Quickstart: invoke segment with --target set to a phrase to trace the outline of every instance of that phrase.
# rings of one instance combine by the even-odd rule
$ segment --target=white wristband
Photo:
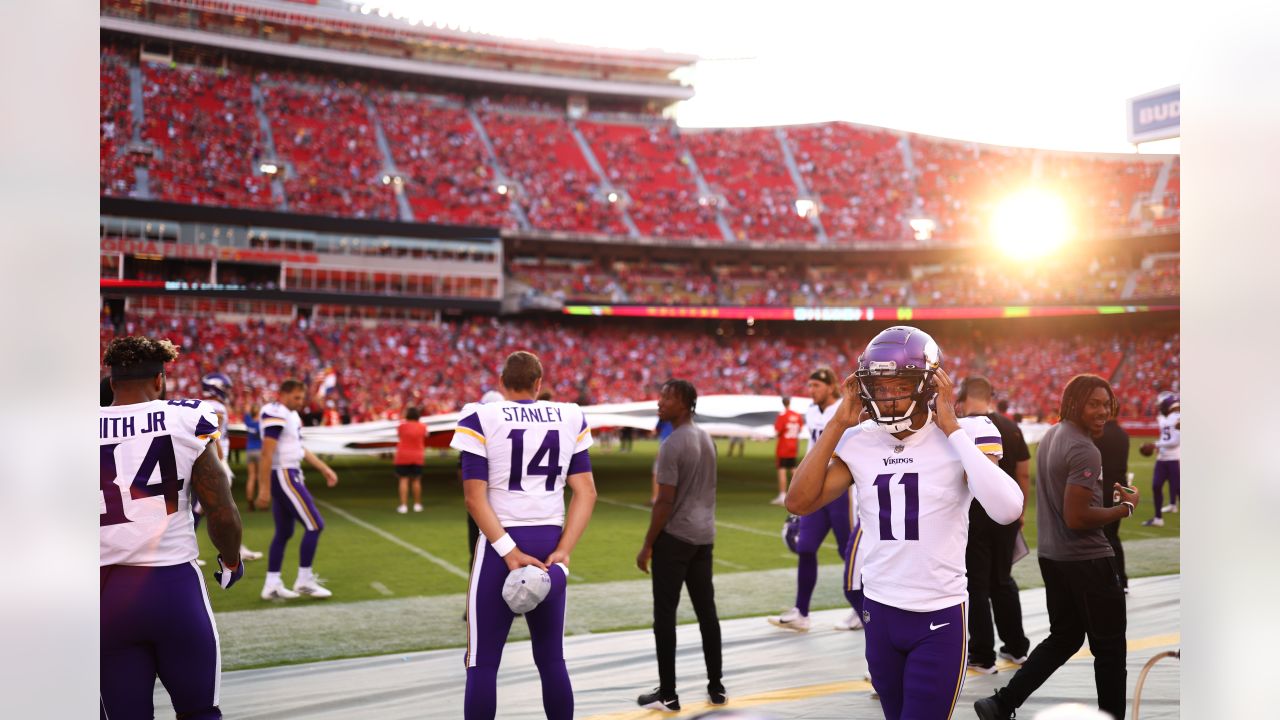
[[[1128,501],[1123,501],[1120,503],[1128,508],[1128,512],[1126,517],[1130,517],[1133,515],[1135,508],[1134,504]]]
[[[516,543],[507,532],[491,544],[494,550],[503,558],[516,548]]]

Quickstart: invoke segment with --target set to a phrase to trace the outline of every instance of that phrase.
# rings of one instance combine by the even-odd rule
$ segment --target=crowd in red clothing
[[[672,376],[690,379],[702,394],[800,394],[812,368],[826,364],[846,374],[873,333],[871,329],[789,331],[785,334],[711,335],[699,329],[616,323],[581,325],[539,320],[477,320],[436,324],[423,322],[343,323],[324,321],[265,324],[260,322],[222,323],[206,318],[156,316],[131,319],[124,331],[167,337],[183,347],[183,356],[169,373],[172,396],[199,396],[199,377],[215,370],[228,374],[235,383],[235,402],[239,407],[269,397],[280,380],[292,374],[318,390],[328,372],[336,375],[336,384],[328,396],[317,395],[316,406],[329,399],[350,422],[396,417],[407,404],[421,406],[427,414],[451,412],[494,387],[502,357],[518,348],[539,354],[546,371],[544,385],[557,399],[590,404],[653,399],[661,383]],[[949,329],[935,330],[949,372],[957,379],[976,372],[987,375],[1015,413],[1047,419],[1056,413],[1062,387],[1074,373],[1091,372],[1111,378],[1128,416],[1151,416],[1157,391],[1177,388],[1179,338],[1175,328],[1127,332],[1056,333],[1048,330],[1015,330],[994,337],[977,330]],[[103,349],[112,331],[103,329],[101,337]]]
[[[958,262],[912,266],[905,262],[863,262],[852,266],[724,264],[705,267],[681,263],[515,258],[509,266],[511,279],[528,285],[537,293],[562,301],[613,304],[815,306],[874,305],[955,306],[1115,303],[1125,298],[1126,285],[1134,278],[1133,298],[1176,298],[1178,294],[1178,255],[1156,257],[1147,269],[1108,255],[1044,266],[1002,263]]]
[[[581,122],[578,126],[590,144],[614,187],[626,193],[629,200],[627,211],[643,236],[684,239],[717,239],[722,237],[716,223],[715,207],[700,195],[694,177],[687,163],[674,127],[668,124],[637,125]]]
[[[133,127],[130,99],[129,67],[123,54],[104,44],[100,54],[100,190],[103,196],[131,197],[135,189],[135,163],[124,150],[132,138]]]
[[[229,206],[253,209],[273,209],[276,204],[272,196],[270,178],[259,171],[264,145],[254,112],[250,79],[237,73],[185,67],[177,68],[147,62],[143,67],[143,104],[146,109],[144,138],[156,149],[149,164],[152,196],[161,200],[194,204]]]
[[[395,167],[406,181],[403,190],[416,221],[515,228],[514,201],[535,230],[628,236],[624,210],[643,236],[724,242],[716,213],[722,213],[734,242],[817,243],[817,225],[797,210],[797,200],[810,200],[830,243],[912,242],[911,219],[933,220],[932,240],[974,242],[985,237],[989,217],[1001,198],[1031,182],[1062,191],[1073,207],[1080,233],[1094,235],[1153,223],[1156,228],[1179,223],[1179,172],[1176,161],[1160,198],[1150,198],[1164,161],[980,146],[834,122],[779,128],[682,129],[649,113],[625,117],[590,113],[577,123],[604,176],[594,170],[575,139],[564,105],[533,95],[469,96],[403,80],[349,81],[333,73],[232,65],[214,70],[145,64],[142,112],[152,159],[135,160],[119,152],[132,134],[129,82],[130,53],[105,45],[102,55],[100,187],[105,196],[135,193],[134,165],[148,166],[153,198],[190,203],[393,220],[401,217],[393,184],[384,183],[385,171]],[[275,151],[273,158],[252,99],[254,86],[261,90]],[[272,176],[260,172],[260,159],[281,165],[284,197],[273,196]],[[492,158],[466,109],[473,108],[497,155]],[[388,139],[386,151],[376,142],[379,125]],[[787,149],[795,159],[794,174],[786,160]],[[708,185],[699,188],[695,167]]]
[[[342,215],[358,218],[393,220],[398,217],[392,186],[383,182],[384,159],[377,145],[376,132],[365,106],[364,85],[328,78],[316,83],[310,75],[262,72],[257,81],[264,94],[263,109],[270,122],[275,148],[286,168],[284,187],[289,210],[296,213]]]
[[[508,197],[497,193],[497,182],[485,149],[464,108],[418,95],[377,91],[371,97],[391,149],[395,165],[405,182],[405,194],[417,220],[431,223],[508,227],[514,226],[514,217],[510,214]]]
[[[683,138],[690,149],[701,172],[713,191],[725,199],[722,208],[736,240],[775,240],[813,242],[817,232],[810,220],[799,215],[796,208],[797,190],[786,163],[782,148],[772,128],[703,130],[683,133]]]
[[[564,117],[483,110],[479,116],[492,142],[500,166],[516,184],[516,201],[521,205],[531,226],[537,229],[624,236],[627,232],[617,205],[607,199],[599,177],[590,166],[576,142]]]

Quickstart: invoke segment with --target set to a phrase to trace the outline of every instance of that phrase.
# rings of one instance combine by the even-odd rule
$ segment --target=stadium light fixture
[[[915,240],[926,241],[932,239],[932,235],[936,228],[936,223],[932,219],[926,218],[914,218],[908,222],[914,233]]]
[[[279,173],[279,168],[277,164],[270,162],[264,162],[260,164],[260,171],[265,174],[272,175]]]
[[[1052,193],[1032,188],[1011,195],[1000,203],[993,216],[991,227],[992,237],[998,247],[1010,256],[1021,259],[1033,259],[1051,254],[1069,240],[1072,232],[1070,217],[1065,203],[1062,198]]]

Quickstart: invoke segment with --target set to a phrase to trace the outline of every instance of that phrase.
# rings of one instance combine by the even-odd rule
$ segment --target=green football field
[[[328,489],[317,473],[308,471],[308,483],[326,521],[314,568],[335,595],[326,604],[465,593],[469,557],[465,512],[453,453],[438,455],[432,450],[424,467],[424,513],[396,514],[396,484],[390,460],[370,458],[334,460],[341,484]],[[599,497],[590,525],[571,559],[571,581],[574,585],[644,579],[633,561],[647,527],[651,467],[657,446],[655,441],[637,441],[633,452],[621,453],[615,448],[594,447],[592,460]],[[726,457],[727,441],[720,440],[716,551],[717,573],[794,568],[795,556],[786,550],[778,534],[786,511],[768,503],[777,493],[772,441],[746,443],[746,457]],[[1135,519],[1122,523],[1122,541],[1179,537],[1180,514],[1167,514],[1164,528],[1142,528],[1139,520],[1151,517],[1150,479],[1153,461],[1138,454],[1134,442],[1130,466],[1143,497]],[[258,596],[266,566],[266,558],[246,565],[246,578],[228,593],[210,584],[210,598],[216,611],[255,610],[319,602],[303,599],[286,603],[262,601]],[[271,512],[249,512],[243,501],[245,468],[234,465],[247,546],[265,553],[273,533]],[[1176,553],[1149,562],[1129,561],[1133,576],[1178,573]],[[287,551],[283,571],[286,584],[291,584],[296,574],[301,526],[297,527]],[[818,557],[821,565],[840,563],[833,539],[828,538]],[[1036,541],[1033,493],[1026,517],[1025,537],[1033,549]],[[211,562],[216,555],[202,527],[200,533],[201,557]]]

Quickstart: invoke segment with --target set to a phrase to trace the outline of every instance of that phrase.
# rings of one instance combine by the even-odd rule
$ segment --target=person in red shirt
[[[788,471],[796,467],[798,440],[803,424],[803,417],[789,408],[790,398],[782,395],[783,412],[775,420],[775,430],[777,439],[776,450],[776,460],[779,495],[770,502],[775,505],[784,505],[789,480]]]
[[[398,442],[394,462],[394,468],[399,481],[399,502],[397,513],[404,514],[408,512],[408,495],[411,480],[414,500],[413,512],[423,511],[421,478],[426,438],[428,433],[426,425],[420,422],[421,410],[417,407],[411,406],[406,409],[403,422],[398,426]]]

